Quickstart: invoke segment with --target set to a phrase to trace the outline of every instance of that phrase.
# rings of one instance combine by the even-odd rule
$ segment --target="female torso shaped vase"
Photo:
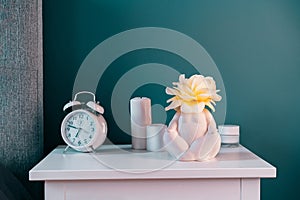
[[[194,160],[201,161],[209,160],[215,157],[218,153],[220,149],[221,145],[221,141],[220,136],[217,130],[215,121],[213,117],[210,112],[206,109],[202,107],[204,105],[192,105],[182,104],[179,111],[177,111],[169,125],[169,126],[165,133],[163,138],[166,150],[178,159],[184,161],[190,161]]]
[[[192,144],[194,140],[204,136],[207,130],[207,122],[205,112],[198,112],[197,109],[193,110],[188,109],[185,109],[187,106],[182,105],[180,115],[178,119],[178,134],[190,145]]]
[[[167,151],[178,159],[187,161],[192,160],[204,161],[214,158],[220,150],[221,142],[220,136],[217,130],[215,121],[209,110],[204,107],[208,106],[212,111],[215,111],[214,105],[216,105],[215,101],[221,101],[221,96],[217,94],[216,84],[212,77],[205,77],[201,75],[194,75],[187,79],[183,73],[179,77],[179,82],[173,82],[174,87],[172,88],[167,87],[165,92],[169,95],[174,95],[171,99],[167,100],[172,103],[164,109],[168,110],[173,109],[177,111],[170,123],[168,128],[165,133],[163,138],[165,147]]]

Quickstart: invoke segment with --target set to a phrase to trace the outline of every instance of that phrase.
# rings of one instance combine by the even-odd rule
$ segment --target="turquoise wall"
[[[262,199],[293,199],[297,197],[297,187],[300,176],[300,136],[298,127],[300,112],[299,100],[300,94],[297,88],[300,84],[300,2],[288,0],[259,0],[199,1],[159,0],[144,1],[140,0],[121,1],[79,0],[53,0],[43,2],[44,34],[44,84],[45,152],[47,153],[57,145],[63,143],[60,137],[60,122],[65,115],[62,111],[63,104],[71,99],[73,84],[78,70],[83,60],[96,45],[113,35],[126,30],[141,27],[162,27],[172,29],[183,33],[193,38],[205,48],[217,65],[222,75],[226,89],[227,101],[227,109],[226,122],[241,125],[241,143],[278,168],[277,179],[262,179]],[[171,53],[153,49],[145,49],[131,52],[120,57],[111,64],[100,80],[106,86],[97,89],[97,95],[106,109],[106,117],[110,127],[109,138],[115,143],[130,143],[130,138],[117,127],[112,117],[110,106],[111,91],[120,77],[134,66],[152,62],[166,64],[183,73],[190,75],[196,72],[188,62]],[[164,87],[150,84],[139,88],[134,95],[148,95],[157,103],[165,105]]]

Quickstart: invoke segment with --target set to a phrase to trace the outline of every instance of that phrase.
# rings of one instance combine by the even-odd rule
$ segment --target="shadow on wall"
[[[20,181],[7,169],[1,165],[0,166],[0,199],[3,200],[31,200],[33,199],[29,193]]]

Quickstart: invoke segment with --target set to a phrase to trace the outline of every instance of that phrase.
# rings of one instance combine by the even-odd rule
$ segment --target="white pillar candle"
[[[146,149],[146,126],[151,124],[152,123],[151,114],[151,101],[149,98],[143,97],[136,97],[130,100],[131,124],[131,128],[132,144],[132,148],[135,149]]]
[[[147,150],[150,151],[162,151],[163,149],[163,135],[167,127],[166,125],[162,124],[150,124],[152,125],[148,125],[146,129],[147,135],[147,140],[146,142],[147,146]]]

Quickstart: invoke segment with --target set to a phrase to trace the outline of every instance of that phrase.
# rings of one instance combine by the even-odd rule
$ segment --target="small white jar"
[[[239,126],[237,125],[219,125],[218,128],[219,134],[220,132],[221,140],[221,145],[224,147],[238,147],[239,145],[239,131],[240,133]]]

